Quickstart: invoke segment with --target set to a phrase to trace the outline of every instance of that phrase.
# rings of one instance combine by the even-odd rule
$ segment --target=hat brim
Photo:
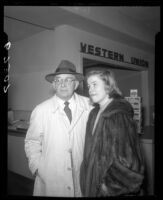
[[[74,73],[70,72],[72,73],[67,72],[65,73],[61,72],[63,73],[59,72],[58,73],[54,73],[46,75],[45,78],[48,82],[52,83],[54,81],[54,77],[57,75],[62,74],[70,74],[74,75],[79,82],[83,81],[84,80],[84,76],[82,74],[78,73]]]

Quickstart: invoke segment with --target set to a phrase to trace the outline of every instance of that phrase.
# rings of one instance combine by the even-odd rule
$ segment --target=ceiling
[[[108,38],[127,44],[127,43],[136,47],[141,48],[148,51],[153,51],[154,49],[155,36],[160,30],[160,7],[124,7],[120,6],[114,7],[80,7],[72,6],[74,7],[48,6],[4,6],[4,30],[8,35],[10,42],[16,42],[25,39],[31,36],[47,29],[54,30],[57,26],[65,24],[73,26],[86,31]]]
[[[122,13],[133,20],[136,20],[148,27],[157,33],[158,32],[160,31],[160,7],[148,7],[142,6],[144,7],[137,6],[135,7],[118,7],[117,9]]]

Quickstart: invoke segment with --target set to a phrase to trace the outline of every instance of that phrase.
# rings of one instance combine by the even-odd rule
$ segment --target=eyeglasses
[[[64,85],[71,85],[73,81],[74,81],[76,80],[71,78],[68,78],[64,79],[54,79],[54,82],[58,85],[62,85],[64,82]]]

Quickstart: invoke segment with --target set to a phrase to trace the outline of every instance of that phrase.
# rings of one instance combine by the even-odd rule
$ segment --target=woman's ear
[[[105,89],[106,93],[108,93],[109,95],[111,88],[109,85],[105,85]]]

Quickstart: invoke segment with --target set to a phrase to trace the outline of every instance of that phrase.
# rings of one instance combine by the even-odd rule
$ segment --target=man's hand
[[[108,191],[106,185],[103,183],[102,182],[101,189],[104,196],[106,195],[107,197]]]

